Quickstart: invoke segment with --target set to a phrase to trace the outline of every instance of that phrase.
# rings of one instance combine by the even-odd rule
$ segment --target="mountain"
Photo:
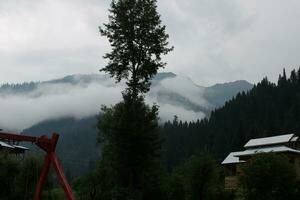
[[[242,150],[244,145],[249,139],[273,136],[292,133],[300,136],[300,67],[297,73],[294,69],[288,79],[284,73],[280,76],[277,84],[269,82],[267,78],[264,79],[247,92],[238,93],[235,97],[228,101],[221,107],[211,112],[210,117],[196,122],[185,123],[178,121],[169,122],[164,125],[163,131],[166,138],[165,148],[167,153],[167,165],[170,167],[176,165],[194,153],[203,150],[209,151],[215,155],[220,161],[230,152]],[[218,84],[217,87],[222,88]]]
[[[102,104],[108,105],[112,105],[121,100],[121,92],[125,87],[125,82],[117,83],[107,75],[94,74],[84,75],[78,74],[68,76],[58,79],[40,82],[32,82],[20,84],[5,84],[0,87],[0,105],[2,105],[2,112],[11,114],[0,116],[0,127],[11,130],[22,130],[44,121],[55,119],[72,117],[80,119],[93,116],[99,113]],[[160,115],[162,122],[173,119],[173,115],[178,115],[182,120],[195,121],[209,115],[210,111],[221,106],[229,99],[239,92],[251,89],[253,85],[245,81],[238,81],[230,83],[219,84],[209,87],[203,87],[196,84],[189,78],[170,73],[159,73],[152,81],[152,87],[146,98],[147,103],[151,104],[156,103],[160,108]]]
[[[18,103],[17,99],[31,102],[24,107],[28,107],[30,115],[25,118],[24,113],[20,113],[20,119],[16,114],[12,119],[12,124],[18,123],[18,119],[23,122],[31,118],[35,119],[30,121],[33,125],[23,130],[21,134],[26,134],[38,136],[45,133],[49,135],[53,132],[58,132],[61,136],[59,142],[57,151],[64,167],[73,177],[87,172],[95,163],[99,155],[100,147],[96,146],[97,131],[95,127],[96,121],[96,116],[100,109],[98,109],[102,103],[111,103],[119,101],[112,95],[117,95],[124,88],[124,83],[116,84],[106,75],[72,75],[59,79],[41,82],[35,82],[12,85],[6,84],[0,87],[0,99],[8,99]],[[150,91],[146,98],[149,103],[157,102],[160,107],[160,115],[165,121],[172,120],[174,115],[178,115],[183,120],[196,120],[204,117],[210,114],[210,111],[220,106],[224,105],[225,101],[233,97],[239,92],[246,91],[254,86],[246,81],[238,81],[230,83],[219,84],[209,87],[203,87],[194,83],[191,79],[171,73],[159,73],[152,81],[152,86]],[[106,95],[111,95],[112,101],[105,101],[101,94],[107,89]],[[93,96],[92,93],[100,93],[100,96]],[[89,110],[85,115],[79,115],[86,110]],[[16,109],[15,103],[9,110]],[[21,102],[21,111],[25,109]],[[117,90],[113,93],[108,93],[112,90]],[[94,98],[95,103],[89,101]],[[83,110],[78,108],[83,106]]]
[[[96,145],[97,137],[96,122],[97,120],[95,116],[82,119],[66,118],[51,120],[40,123],[28,129],[23,130],[22,134],[36,136],[40,136],[44,134],[48,135],[49,138],[54,131],[60,134],[60,137],[58,142],[56,151],[65,170],[73,177],[83,174],[87,172],[94,167],[97,160],[100,154],[100,147]],[[27,144],[23,144],[29,147],[33,151],[38,151],[38,149],[33,146]]]
[[[244,80],[240,80],[236,81],[227,83],[220,84],[216,84],[210,87],[206,88],[205,95],[204,95],[207,100],[217,107],[220,107],[224,105],[224,101],[225,102],[229,100],[234,96],[237,94],[237,90],[239,92],[244,91],[248,91],[253,88],[253,85],[248,82]]]

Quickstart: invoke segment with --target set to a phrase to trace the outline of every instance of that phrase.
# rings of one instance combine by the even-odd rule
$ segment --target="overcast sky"
[[[220,82],[225,82],[244,79],[254,83],[267,76],[274,82],[284,67],[289,71],[300,66],[300,0],[158,0],[158,7],[162,17],[163,23],[167,25],[167,30],[170,35],[170,43],[175,46],[175,50],[166,57],[168,65],[165,71],[169,71],[189,77],[199,84],[205,86]],[[102,57],[109,49],[106,38],[100,37],[98,26],[107,21],[110,0],[0,0],[0,83],[45,80],[56,78],[71,74],[83,73],[87,74],[96,73],[106,64]]]

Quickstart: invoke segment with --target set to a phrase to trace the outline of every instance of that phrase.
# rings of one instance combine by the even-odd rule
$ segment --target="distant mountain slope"
[[[100,147],[96,145],[97,136],[96,123],[96,117],[90,117],[79,120],[72,118],[66,118],[54,120],[51,120],[37,124],[30,128],[23,131],[22,134],[28,134],[34,136],[40,136],[45,134],[51,137],[52,133],[55,132],[60,134],[57,150],[58,155],[65,170],[73,176],[73,177],[79,175],[86,173],[90,168],[94,166],[100,152]],[[32,149],[32,146],[29,147]]]
[[[253,86],[245,81],[239,81],[231,83],[220,84],[210,87],[202,87],[197,85],[191,80],[185,77],[178,76],[172,73],[159,73],[153,80],[153,84],[149,94],[146,98],[148,102],[157,102],[160,106],[160,115],[166,119],[172,120],[173,114],[177,114],[182,119],[195,119],[209,114],[211,110],[218,106],[224,105],[225,101],[238,93],[238,92],[250,89]],[[96,159],[100,148],[96,146],[97,130],[95,129],[96,121],[95,113],[88,117],[75,118],[71,117],[64,117],[56,119],[46,119],[38,123],[23,131],[24,134],[39,135],[47,133],[57,132],[61,134],[60,142],[58,145],[58,153],[65,169],[69,170],[71,175],[75,176],[86,172]],[[66,92],[69,95],[75,95],[71,92],[73,88],[81,88],[87,90],[91,84],[99,84],[108,88],[120,87],[113,83],[108,77],[99,75],[74,75],[59,79],[45,82],[35,83],[31,83],[31,89],[25,84],[26,89],[22,90],[22,85],[14,86],[9,87],[5,86],[5,91],[0,89],[0,94],[19,96],[27,95],[32,99],[47,98],[53,95],[61,95]],[[101,105],[100,101],[96,104]],[[74,90],[78,93],[78,89]],[[100,93],[102,91],[94,91]],[[201,115],[196,113],[204,113]],[[84,106],[84,101],[81,105]],[[191,117],[186,115],[193,115]]]
[[[124,82],[117,84],[109,76],[97,74],[83,75],[78,74],[64,77],[64,78],[40,82],[34,82],[19,84],[5,84],[0,87],[0,103],[3,107],[2,112],[11,114],[0,116],[0,127],[15,130],[21,130],[43,121],[60,118],[73,117],[78,119],[93,116],[99,113],[101,104],[110,105],[117,103],[121,98],[121,92],[125,86]],[[254,86],[245,81],[238,81],[230,83],[218,84],[211,87],[203,87],[194,83],[191,79],[170,72],[168,73],[159,73],[152,81],[152,86],[150,91],[146,97],[146,101],[150,104],[157,103],[160,107],[160,116],[163,121],[171,120],[175,114],[181,117],[182,120],[194,121],[202,118],[208,115],[211,110],[221,106],[229,99],[239,92],[248,90]]]
[[[248,82],[244,80],[238,80],[240,81],[228,82],[230,83],[216,84],[214,85],[205,89],[205,92],[204,97],[210,102],[217,107],[220,107],[224,105],[224,101],[225,102],[229,100],[239,92],[244,91],[248,91],[253,88],[253,85]]]
[[[212,112],[209,118],[195,122],[185,124],[180,122],[168,123],[164,125],[164,133],[166,136],[166,149],[168,161],[167,162],[169,166],[173,166],[181,162],[195,152],[205,149],[213,153],[222,161],[229,152],[242,150],[244,145],[249,139],[293,133],[300,136],[300,67],[297,71],[293,70],[289,78],[286,76],[285,72],[279,76],[278,84],[270,83],[266,77],[248,92],[243,92],[237,95],[221,107]]]

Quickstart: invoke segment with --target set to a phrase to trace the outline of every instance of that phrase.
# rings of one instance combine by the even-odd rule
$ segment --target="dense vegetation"
[[[48,133],[49,138],[53,132],[62,133],[60,136],[56,151],[60,159],[61,163],[64,167],[67,177],[71,180],[78,175],[82,175],[86,173],[90,170],[94,168],[97,160],[100,154],[100,147],[96,144],[97,136],[97,130],[96,126],[97,120],[94,116],[82,119],[66,118],[48,121],[44,123],[41,123],[29,129],[24,130],[22,134],[35,136],[39,136],[43,133]],[[34,145],[28,146],[27,142],[25,145],[29,147],[32,152],[41,153],[42,151]]]
[[[285,199],[294,200],[299,199],[300,193],[299,180],[297,184],[296,172],[293,165],[286,156],[272,153],[266,154],[259,154],[254,157],[251,162],[243,166],[242,170],[244,174],[240,178],[240,185],[239,194],[243,199],[252,200],[266,200],[264,199],[281,200]]]
[[[35,190],[39,177],[43,163],[43,158],[39,156],[27,155],[25,159],[20,155],[15,155],[2,151],[0,154],[0,200],[14,200],[18,199],[31,200],[33,197]],[[61,190],[55,189],[56,182],[53,178],[51,173],[49,176],[43,192],[43,199],[48,200],[57,200],[61,196],[62,192]]]

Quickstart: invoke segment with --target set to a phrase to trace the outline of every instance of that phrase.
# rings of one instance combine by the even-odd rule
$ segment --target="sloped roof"
[[[233,152],[228,155],[224,160],[222,163],[223,164],[232,164],[245,162],[246,161],[240,160],[240,157],[254,155],[260,153],[269,153],[273,152],[276,153],[288,152],[300,154],[300,151],[284,146],[275,146],[273,147],[265,147],[252,149],[248,149],[244,151],[237,152]]]
[[[29,148],[22,146],[18,145],[14,145],[12,146],[18,149],[27,150],[29,150]]]
[[[234,156],[240,157],[244,156],[253,155],[259,153],[268,153],[272,152],[277,153],[286,152],[290,152],[300,154],[300,151],[298,150],[293,149],[282,145],[283,146],[266,147],[259,148],[253,149],[248,149],[244,151],[240,152]]]
[[[294,136],[290,141],[295,142],[299,140],[299,137],[298,136]]]
[[[270,137],[261,138],[253,139],[249,140],[244,146],[246,148],[262,146],[278,144],[286,143],[290,141],[294,136],[294,134],[285,134],[287,135],[282,135]]]
[[[232,164],[246,162],[244,161],[240,161],[239,157],[236,157],[236,155],[237,155],[242,152],[231,152],[224,160],[221,164]]]
[[[29,148],[23,146],[17,145],[10,145],[2,141],[0,141],[0,146],[5,148],[16,149],[29,150]]]
[[[2,141],[0,141],[0,146],[2,147],[14,149],[14,147]]]

